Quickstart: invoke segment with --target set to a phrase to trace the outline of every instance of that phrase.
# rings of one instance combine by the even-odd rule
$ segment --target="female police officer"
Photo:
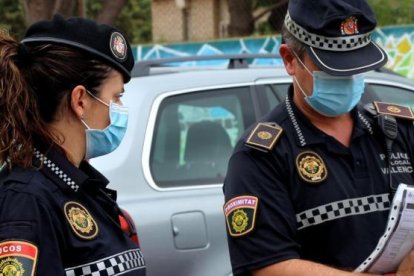
[[[56,15],[52,20],[35,23],[27,31],[22,41],[18,43],[5,33],[0,34],[0,116],[2,120],[0,127],[0,158],[3,163],[0,180],[0,275],[134,275],[145,275],[145,266],[142,254],[138,247],[120,227],[122,214],[116,203],[116,192],[105,188],[109,181],[87,163],[87,159],[106,154],[114,150],[121,142],[127,126],[127,108],[122,106],[123,84],[130,80],[130,72],[133,66],[133,58],[130,46],[122,34],[111,26],[97,24],[93,21],[79,18],[66,19]]]

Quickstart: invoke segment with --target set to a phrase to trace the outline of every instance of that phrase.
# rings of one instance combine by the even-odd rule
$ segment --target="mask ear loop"
[[[313,77],[313,74],[307,67],[303,62],[298,56],[295,51],[291,49],[292,54],[294,55],[299,62],[312,77]]]
[[[295,51],[291,49],[292,54],[294,55],[299,62],[306,70],[313,78],[313,75],[311,71],[309,70],[298,56]],[[296,84],[298,85],[299,89],[305,98],[306,98],[310,95],[307,95],[295,76],[293,76],[293,78]]]
[[[110,106],[110,105],[94,95],[87,89],[86,90],[87,92],[91,97],[100,102],[108,107]]]

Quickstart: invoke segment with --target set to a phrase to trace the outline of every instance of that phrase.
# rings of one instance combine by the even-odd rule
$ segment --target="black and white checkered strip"
[[[285,99],[287,111],[291,121],[293,125],[298,136],[299,141],[301,146],[305,146],[306,144],[305,138],[300,128],[293,111],[290,101],[288,97],[286,97],[286,101]]]
[[[374,133],[373,130],[373,129],[369,121],[359,112],[358,111],[358,115],[361,120],[368,130],[371,135]]]
[[[390,208],[389,194],[385,194],[373,195],[365,197],[349,199],[338,201],[302,212],[296,215],[298,226],[298,230],[317,225],[325,222],[350,216],[359,215],[379,211],[389,210]]]
[[[61,179],[71,188],[76,192],[78,191],[79,187],[68,175],[55,164],[44,155],[37,150],[35,148],[34,153],[36,158],[37,158]]]
[[[120,275],[136,270],[145,268],[145,264],[143,256],[139,248],[127,251],[99,260],[95,262],[89,263],[82,265],[65,269],[66,276],[99,276]]]
[[[371,42],[371,33],[359,35],[355,35],[343,37],[326,37],[311,33],[307,31],[299,25],[292,20],[288,12],[285,18],[285,25],[290,33],[302,42],[310,46],[320,49],[330,51],[345,51],[354,50],[363,47],[367,45]]]

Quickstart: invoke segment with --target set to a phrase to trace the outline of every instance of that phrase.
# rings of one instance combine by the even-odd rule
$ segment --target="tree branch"
[[[112,25],[121,11],[126,2],[126,0],[106,0],[104,4],[104,5],[99,13],[96,18],[96,21],[101,24],[107,24]]]
[[[269,7],[254,17],[253,20],[255,22],[268,13],[275,9],[279,8],[288,3],[288,0],[282,0],[276,4],[274,4]]]

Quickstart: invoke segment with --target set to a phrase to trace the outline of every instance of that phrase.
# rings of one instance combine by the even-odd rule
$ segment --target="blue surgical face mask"
[[[352,110],[359,102],[364,91],[365,85],[363,74],[348,76],[333,76],[321,71],[317,71],[311,72],[297,56],[299,61],[313,78],[313,92],[311,96],[307,95],[295,77],[294,78],[298,86],[305,98],[305,101],[317,112],[328,117],[335,117],[346,113]]]
[[[86,150],[85,159],[89,159],[107,154],[115,150],[120,144],[123,138],[127,128],[128,118],[128,108],[111,102],[108,104],[93,95],[88,91],[91,96],[100,102],[109,107],[109,111],[110,123],[105,129],[92,129],[81,119],[82,123],[86,126]]]

